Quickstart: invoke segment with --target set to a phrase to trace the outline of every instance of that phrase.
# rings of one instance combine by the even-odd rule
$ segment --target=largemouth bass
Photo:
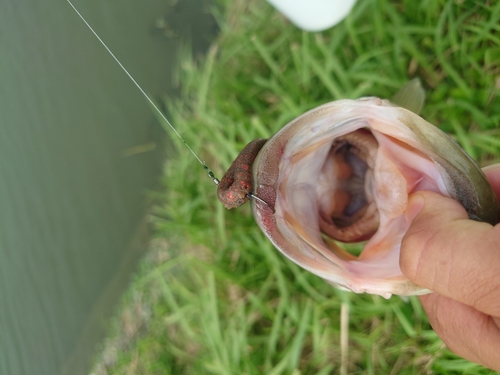
[[[256,141],[248,147],[254,154],[243,163],[245,167],[239,173],[252,173],[251,177],[236,177],[238,181],[245,180],[248,185],[242,194],[244,200],[250,192],[260,200],[252,200],[252,213],[259,227],[281,253],[302,267],[338,287],[360,293],[365,292],[389,298],[392,294],[403,295],[416,295],[430,292],[411,282],[402,275],[399,265],[401,240],[411,224],[404,219],[409,196],[418,191],[432,191],[457,200],[463,205],[471,219],[496,224],[499,220],[500,208],[492,189],[481,170],[467,153],[445,133],[413,112],[382,99],[370,97],[356,100],[338,100],[313,109],[292,121],[267,141]],[[339,243],[355,243],[367,241],[360,255],[355,256],[344,250]],[[261,148],[255,159],[256,152],[255,147]]]

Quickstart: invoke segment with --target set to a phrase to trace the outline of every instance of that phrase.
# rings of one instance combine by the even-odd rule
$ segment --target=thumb
[[[410,197],[406,218],[411,224],[402,241],[400,260],[400,266],[403,274],[418,285],[475,308],[485,313],[495,316],[500,316],[500,278],[497,273],[500,268],[500,229],[491,225],[470,220],[464,208],[456,201],[431,192],[418,192]]]

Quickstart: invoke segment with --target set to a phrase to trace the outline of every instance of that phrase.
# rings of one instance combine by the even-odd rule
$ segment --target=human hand
[[[406,220],[413,221],[402,242],[400,264],[403,274],[417,284],[435,292],[420,297],[421,302],[435,331],[452,351],[465,358],[500,372],[500,223],[495,226],[470,220],[464,208],[456,201],[431,192],[420,192],[411,196]],[[500,164],[484,169],[486,175],[500,200]]]

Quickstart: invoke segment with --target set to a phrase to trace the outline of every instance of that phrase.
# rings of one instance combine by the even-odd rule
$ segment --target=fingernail
[[[425,202],[425,200],[422,194],[416,193],[409,197],[409,201],[408,206],[405,212],[405,217],[407,224],[411,224],[415,217],[419,214],[423,207]]]
[[[483,171],[490,171],[500,169],[500,163],[496,163],[498,164],[493,164],[482,168]]]

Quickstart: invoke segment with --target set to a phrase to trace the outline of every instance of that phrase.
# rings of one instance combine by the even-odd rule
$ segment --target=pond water
[[[147,102],[64,0],[3,0],[0,7],[0,230],[0,374],[86,374],[97,344],[103,336],[108,319],[145,247],[148,235],[145,217],[150,201],[147,191],[158,187],[157,181],[163,162],[163,134]],[[214,23],[199,1],[189,0],[170,4],[161,0],[125,1],[75,1],[75,5],[147,92],[154,96],[174,91],[172,75],[179,45],[189,39],[196,50],[204,50],[215,31]]]

